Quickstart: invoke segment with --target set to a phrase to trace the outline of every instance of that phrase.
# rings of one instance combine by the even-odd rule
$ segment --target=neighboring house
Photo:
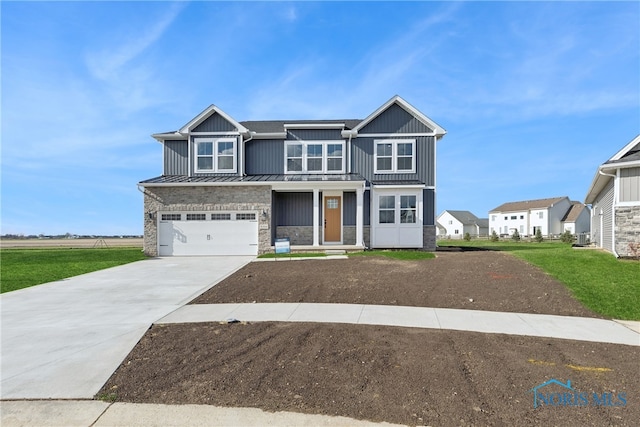
[[[598,167],[594,178],[585,198],[585,203],[592,205],[591,222],[591,240],[595,245],[608,251],[619,257],[637,256],[637,249],[640,244],[640,134],[608,160]]]
[[[590,215],[587,207],[577,202],[570,201],[568,197],[557,197],[553,198],[513,202],[506,203],[497,207],[489,212],[489,222],[490,234],[494,231],[499,235],[513,235],[516,230],[522,236],[534,236],[539,228],[543,236],[558,235],[567,230],[575,234],[585,233],[589,231],[589,223],[584,219]]]
[[[449,210],[445,210],[437,217],[438,231],[439,235],[445,236],[456,239],[464,237],[465,233],[469,233],[469,235],[475,237],[488,235],[488,218],[479,218],[469,211]]]
[[[150,255],[171,255],[256,254],[271,251],[277,238],[289,238],[292,247],[317,248],[415,248],[435,251],[435,190],[436,142],[447,132],[399,96],[395,96],[363,120],[319,120],[237,121],[213,104],[177,131],[152,135],[163,145],[163,172],[161,176],[140,182],[144,195],[144,252]]]
[[[584,204],[573,200],[571,207],[567,212],[561,222],[563,232],[568,231],[576,236],[584,233],[589,233],[590,229],[590,209]]]

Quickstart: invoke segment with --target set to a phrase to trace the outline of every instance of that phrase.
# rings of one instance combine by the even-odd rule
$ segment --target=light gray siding
[[[396,104],[394,104],[368,124],[358,132],[363,134],[370,133],[429,133],[433,131],[401,107]]]
[[[591,228],[592,234],[591,241],[597,243],[595,245],[613,253],[613,213],[612,209],[614,197],[614,181],[612,178],[607,185],[596,198],[593,204]]]
[[[299,140],[303,141],[312,140],[335,140],[344,141],[341,135],[341,129],[292,129],[287,131],[287,140]]]
[[[634,168],[626,168],[620,170],[620,202],[640,202],[640,167],[636,167]]]
[[[419,181],[429,186],[435,186],[435,137],[394,138],[391,136],[388,138],[399,139],[416,139],[416,173],[410,174],[374,174],[374,140],[379,140],[384,138],[358,138],[352,141],[353,145],[351,152],[351,171],[361,175],[368,181]]]
[[[193,129],[192,128],[192,132],[232,132],[238,130],[231,123],[218,114],[214,113],[200,124]]]
[[[281,140],[254,140],[245,143],[245,149],[246,175],[275,174],[284,174],[284,142]]]
[[[173,140],[164,141],[164,162],[163,175],[188,175],[188,145],[187,141]]]

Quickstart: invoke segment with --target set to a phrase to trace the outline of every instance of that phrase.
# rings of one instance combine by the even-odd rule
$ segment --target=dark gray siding
[[[370,194],[370,190],[366,190],[363,195],[363,206],[364,216],[363,223],[366,227],[370,225],[370,213],[371,207]]]
[[[229,132],[237,130],[233,125],[217,113],[214,113],[200,124],[193,129],[192,128],[192,132]]]
[[[397,104],[393,104],[386,110],[358,132],[363,134],[368,133],[428,133],[433,131]]]
[[[343,225],[348,226],[356,226],[356,216],[357,200],[355,192],[344,192],[343,195]]]
[[[417,137],[413,138],[392,138],[395,139],[416,139],[416,173],[412,174],[374,174],[374,139],[378,140],[383,138],[358,138],[352,141],[353,145],[351,153],[351,172],[359,174],[364,177],[367,181],[408,181],[417,180],[429,186],[435,186],[435,137]]]
[[[435,211],[435,191],[431,189],[424,189],[423,192],[423,225],[435,225],[436,216]]]
[[[245,143],[246,161],[246,175],[273,174],[284,174],[284,142],[281,140],[254,140]]]
[[[306,129],[294,129],[287,132],[287,140],[344,140],[341,135],[341,129],[320,129],[316,130]]]
[[[276,226],[313,226],[313,193],[296,193],[280,192],[275,194],[275,206]]]
[[[187,141],[174,140],[164,141],[164,162],[163,175],[188,175],[188,145]]]

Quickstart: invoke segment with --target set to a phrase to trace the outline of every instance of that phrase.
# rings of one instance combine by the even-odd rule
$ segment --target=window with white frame
[[[379,197],[379,224],[395,224],[395,196],[391,195],[385,195]]]
[[[344,173],[345,168],[344,149],[344,142],[326,141],[291,141],[285,143],[285,173]]]
[[[214,173],[218,172],[227,173],[231,173],[236,172],[237,142],[235,138],[195,138],[196,166],[196,172]]]
[[[398,140],[375,140],[374,163],[375,168],[374,173],[415,173],[415,140],[411,139],[402,139]]]
[[[416,224],[416,195],[400,195],[400,223],[405,224]]]
[[[417,224],[417,195],[399,195],[398,200],[395,195],[380,195],[378,202],[378,220],[380,224],[394,224],[399,222],[399,224]],[[396,203],[397,199],[399,202],[399,207]]]

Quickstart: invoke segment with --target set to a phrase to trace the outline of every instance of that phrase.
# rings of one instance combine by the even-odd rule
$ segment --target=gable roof
[[[219,114],[221,116],[235,127],[237,128],[240,133],[248,133],[248,130],[242,125],[215,105],[212,104],[190,121],[181,128],[178,132],[182,134],[182,133],[186,133],[196,127],[209,117],[215,113]]]
[[[575,201],[571,201],[572,204],[561,221],[564,222],[575,222],[583,210],[586,209],[586,206],[580,202]]]
[[[543,209],[551,207],[564,199],[568,199],[568,197],[559,197],[533,200],[512,202],[505,203],[488,212],[507,212],[524,211],[532,209]]]
[[[457,210],[446,210],[442,213],[447,212],[457,220],[463,224],[466,225],[476,224],[479,218],[469,211]]]
[[[585,203],[590,204],[594,202],[596,198],[602,191],[613,177],[606,174],[610,174],[619,168],[640,167],[640,135],[638,135],[613,156],[597,168],[593,179],[585,198]]]
[[[435,137],[443,137],[447,131],[422,113],[398,95],[397,94],[353,128],[353,131],[357,132],[371,122],[390,107],[395,104],[402,108],[429,128],[434,129]]]

